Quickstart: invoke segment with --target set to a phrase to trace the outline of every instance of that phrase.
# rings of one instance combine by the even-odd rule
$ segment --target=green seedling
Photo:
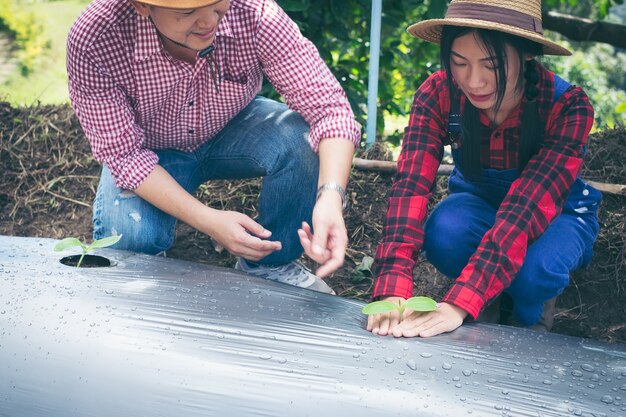
[[[403,321],[403,314],[406,308],[419,312],[423,312],[434,311],[437,307],[437,303],[429,297],[420,296],[418,297],[413,297],[407,300],[403,304],[402,300],[398,300],[398,304],[388,301],[375,301],[370,303],[363,307],[362,313],[368,315],[385,313],[397,310],[400,314],[400,321]]]
[[[121,239],[122,235],[118,235],[116,236],[112,236],[100,239],[94,241],[88,246],[82,243],[79,239],[71,237],[64,239],[60,241],[55,245],[54,250],[58,252],[74,247],[80,247],[82,250],[82,255],[77,263],[76,267],[80,267],[81,264],[85,256],[90,251],[97,248],[104,248],[115,244]]]

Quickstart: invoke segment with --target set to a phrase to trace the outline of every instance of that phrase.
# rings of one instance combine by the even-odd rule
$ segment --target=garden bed
[[[73,235],[87,241],[91,239],[91,204],[99,176],[99,165],[91,158],[88,145],[69,106],[51,107],[13,108],[5,103],[0,103],[0,173],[0,235],[61,238]],[[605,194],[600,215],[601,229],[592,264],[586,269],[572,274],[571,284],[557,302],[558,313],[554,329],[557,333],[626,344],[626,305],[624,301],[626,289],[626,196]],[[374,255],[375,245],[379,240],[387,204],[386,196],[393,179],[392,174],[379,174],[354,170],[348,190],[350,202],[346,217],[350,242],[345,265],[327,281],[341,297],[368,301],[371,294],[372,278],[368,271],[368,259]],[[583,178],[601,182],[626,184],[626,132],[623,128],[592,134]],[[217,181],[204,185],[198,192],[199,199],[216,208],[241,211],[254,216],[259,181]],[[209,238],[184,225],[179,225],[176,243],[167,256],[220,266],[232,267],[236,259],[224,251],[217,252]],[[448,287],[449,281],[440,275],[424,260],[420,260],[415,271],[416,295],[440,296]],[[435,199],[441,198],[445,192],[445,177],[440,177]],[[360,156],[373,159],[382,159],[387,155],[375,148],[369,155]]]

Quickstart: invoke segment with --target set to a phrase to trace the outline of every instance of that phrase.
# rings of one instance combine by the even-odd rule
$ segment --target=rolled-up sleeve
[[[67,46],[67,65],[69,92],[72,105],[91,147],[94,158],[109,168],[118,187],[131,190],[137,188],[150,173],[158,162],[158,156],[152,151],[142,147],[145,137],[142,130],[137,123],[127,96],[107,72],[88,51],[81,50],[73,41],[70,33]]]
[[[321,58],[315,46],[301,34],[297,26],[274,1],[266,1],[258,25],[257,35],[259,59],[263,66],[263,72],[292,110],[301,114],[310,126],[309,142],[312,148],[317,151],[320,140],[327,138],[342,138],[350,140],[357,146],[360,140],[361,127],[355,119],[346,95],[342,87]]]

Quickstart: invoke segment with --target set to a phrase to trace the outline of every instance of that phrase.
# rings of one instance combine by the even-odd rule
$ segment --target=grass
[[[7,101],[15,106],[28,106],[39,102],[43,104],[60,104],[69,102],[67,87],[67,79],[65,67],[66,41],[67,34],[73,22],[89,2],[86,0],[60,0],[62,1],[24,3],[19,6],[35,14],[37,21],[41,22],[50,47],[39,60],[38,67],[30,74],[25,76],[16,69],[0,87],[0,99]]]

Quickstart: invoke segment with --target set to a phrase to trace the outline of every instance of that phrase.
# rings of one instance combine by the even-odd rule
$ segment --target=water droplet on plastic
[[[386,357],[388,358],[385,358],[385,362],[388,364],[390,364],[394,362],[394,359],[390,357]]]
[[[446,370],[448,370],[452,369],[452,365],[446,362],[445,361],[442,365],[442,368]]]
[[[416,371],[417,369],[417,365],[415,361],[413,360],[408,360],[406,364],[411,370]]]
[[[582,364],[581,367],[584,371],[591,372],[595,371],[594,370],[594,367],[592,365],[588,364]]]
[[[423,352],[425,353],[420,353],[420,356],[424,358],[428,358],[432,357],[432,354],[431,353]]]
[[[609,395],[604,395],[601,399],[602,402],[608,404],[612,404],[614,401],[613,397],[612,397]]]

